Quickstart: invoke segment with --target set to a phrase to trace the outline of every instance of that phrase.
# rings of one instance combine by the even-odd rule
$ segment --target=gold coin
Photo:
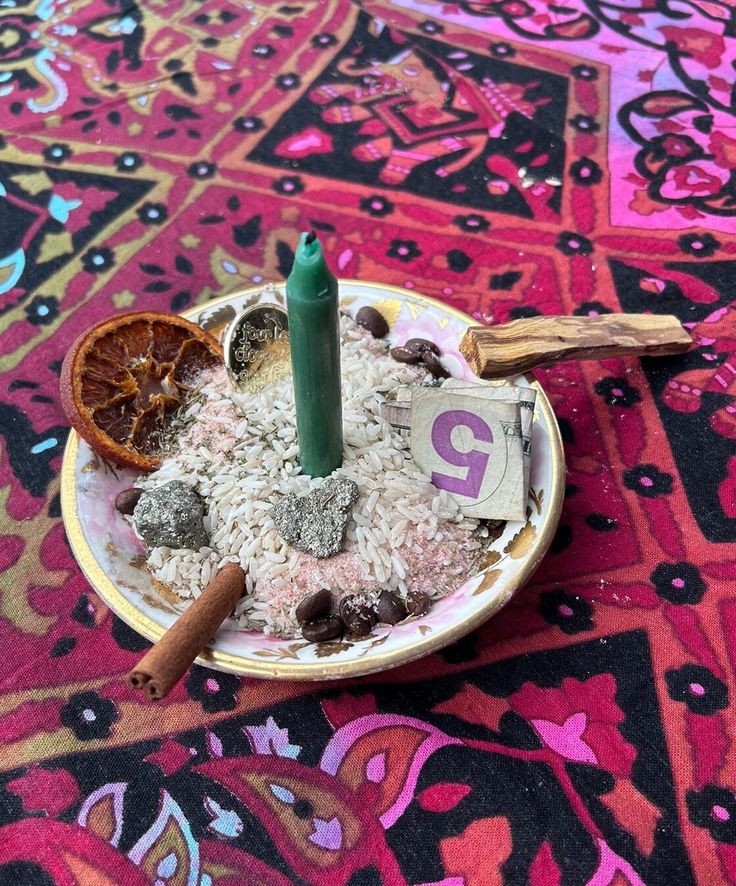
[[[225,363],[231,383],[239,391],[256,393],[289,374],[291,369],[287,310],[273,304],[258,304],[247,307],[232,321],[225,334],[223,345]]]

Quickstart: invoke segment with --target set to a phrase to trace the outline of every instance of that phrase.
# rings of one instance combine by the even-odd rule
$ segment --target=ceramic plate
[[[532,461],[527,520],[507,523],[503,532],[493,543],[486,568],[433,606],[428,615],[391,627],[379,626],[365,639],[317,644],[270,638],[227,621],[197,662],[224,671],[267,678],[314,679],[346,678],[387,669],[424,656],[460,638],[498,611],[525,584],[545,553],[556,530],[563,498],[564,478],[563,452],[557,423],[546,396],[529,375],[505,382],[536,387],[537,402],[532,441]],[[158,640],[185,606],[169,589],[154,580],[142,565],[144,551],[128,523],[113,509],[116,493],[132,484],[136,475],[131,471],[112,472],[72,430],[67,443],[62,470],[62,508],[65,527],[77,561],[96,592],[129,625],[150,640]],[[458,351],[459,339],[473,320],[462,313],[413,292],[378,284],[341,280],[341,304],[352,316],[363,305],[375,305],[390,322],[390,342],[401,343],[413,336],[432,339],[441,347],[446,364],[455,377],[474,378]],[[215,300],[184,314],[219,337],[231,319],[246,304],[266,298],[259,287]],[[269,297],[283,300],[283,286]]]

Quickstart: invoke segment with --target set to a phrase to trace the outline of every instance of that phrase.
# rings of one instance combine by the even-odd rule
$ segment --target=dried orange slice
[[[194,395],[201,372],[222,363],[222,349],[214,338],[195,324],[176,315],[152,312],[138,312],[117,316],[102,322],[83,333],[72,345],[62,365],[60,383],[61,403],[71,424],[98,454],[118,465],[149,472],[159,467],[170,417]]]

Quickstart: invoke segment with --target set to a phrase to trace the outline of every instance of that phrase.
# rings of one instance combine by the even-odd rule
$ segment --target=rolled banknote
[[[469,395],[507,402],[519,402],[520,412],[524,460],[524,489],[525,501],[528,494],[529,480],[531,465],[531,443],[534,412],[536,400],[536,391],[531,388],[521,386],[497,385],[486,384],[452,378],[448,378],[444,383],[442,387],[454,390],[460,390]]]
[[[443,384],[441,390],[455,390],[469,396],[475,396],[492,400],[519,404],[522,435],[524,490],[524,501],[528,495],[531,460],[531,443],[533,420],[536,398],[536,393],[534,389],[521,386],[499,385],[449,378]],[[381,404],[380,413],[383,418],[395,427],[407,431],[411,429],[412,399],[413,392],[422,387],[414,385],[406,385],[397,389],[395,397]]]
[[[455,498],[467,516],[503,520],[520,520],[525,517],[526,507],[523,446],[520,403],[470,395],[463,390],[415,386],[412,390],[410,432],[410,447],[415,462],[437,488],[443,489]]]

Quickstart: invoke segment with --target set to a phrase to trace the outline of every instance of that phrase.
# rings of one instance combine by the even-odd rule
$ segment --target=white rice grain
[[[425,370],[396,363],[388,356],[386,343],[370,338],[347,317],[341,318],[342,390],[345,440],[343,465],[332,476],[352,479],[361,489],[341,554],[322,562],[289,548],[278,535],[269,514],[275,502],[286,493],[306,494],[324,481],[299,474],[292,385],[287,377],[258,394],[233,392],[222,369],[203,381],[200,398],[184,414],[192,420],[180,438],[178,451],[165,458],[157,471],[140,479],[137,485],[149,490],[177,478],[192,485],[204,501],[210,545],[197,552],[159,548],[150,550],[146,564],[153,575],[183,597],[196,597],[226,559],[243,565],[248,595],[239,602],[235,613],[242,625],[280,636],[298,636],[293,610],[306,593],[328,586],[337,595],[360,592],[373,601],[383,587],[405,595],[416,588],[440,596],[474,568],[480,546],[475,537],[476,520],[465,518],[448,493],[437,490],[411,460],[407,438],[380,418],[382,395],[427,378]],[[452,546],[451,565],[441,564]]]

